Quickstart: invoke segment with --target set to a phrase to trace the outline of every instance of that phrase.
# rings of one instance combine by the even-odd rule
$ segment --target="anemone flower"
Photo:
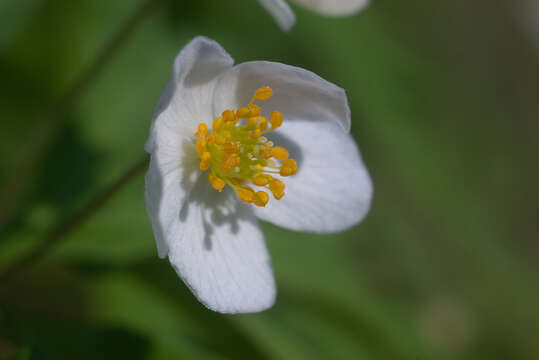
[[[363,9],[369,4],[369,0],[293,0],[297,3],[313,11],[329,16],[343,16],[352,15]],[[288,5],[285,0],[258,0],[262,7],[264,7],[274,18],[281,29],[285,31],[289,31],[295,23],[295,18],[294,14]]]
[[[145,148],[151,156],[150,166],[145,179],[145,196],[147,211],[151,220],[159,256],[168,259],[178,275],[205,306],[215,311],[226,313],[258,312],[272,306],[275,300],[276,290],[270,259],[257,218],[292,230],[322,233],[342,231],[360,222],[368,211],[372,194],[372,183],[354,141],[348,133],[350,126],[350,112],[344,90],[306,70],[279,63],[261,61],[249,62],[233,66],[233,59],[218,43],[204,37],[196,37],[175,58],[172,75],[158,103]]]

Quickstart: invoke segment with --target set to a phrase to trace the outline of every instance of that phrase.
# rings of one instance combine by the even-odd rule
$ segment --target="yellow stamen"
[[[224,121],[223,118],[219,117],[215,119],[212,126],[214,131],[216,131],[220,130],[223,125]]]
[[[270,177],[266,175],[258,175],[251,179],[251,182],[255,185],[260,186],[264,186],[268,184],[269,183],[269,179]]]
[[[248,203],[252,203],[255,199],[255,192],[250,187],[246,186],[243,186],[236,188],[236,192],[241,200]]]
[[[196,150],[199,156],[200,158],[204,152],[205,152],[207,143],[205,142],[207,141],[200,139],[202,140],[198,140],[196,144]]]
[[[255,95],[254,93],[253,99],[264,101],[272,97],[273,93],[272,89],[269,87],[264,87],[255,91]]]
[[[235,117],[234,111],[230,110],[225,110],[222,114],[222,118],[224,122],[231,122],[236,120],[236,115]]]
[[[260,207],[264,207],[268,202],[269,201],[269,197],[267,193],[263,191],[259,191],[255,193],[254,203],[255,205]]]
[[[272,179],[272,180],[269,184],[269,188],[272,193],[276,199],[281,199],[284,194],[285,184],[281,181],[276,179]]]
[[[233,154],[232,155],[226,156],[221,166],[220,170],[224,173],[228,173],[233,170],[236,166],[240,164],[240,159],[237,155]]]
[[[239,118],[243,118],[250,117],[250,111],[248,107],[242,107],[237,110],[236,115]]]
[[[211,154],[208,152],[204,152],[202,155],[201,160],[204,161],[210,161],[211,159]]]
[[[250,113],[249,114],[250,117],[255,117],[260,115],[261,111],[260,107],[254,104],[248,104],[248,108]]]
[[[235,154],[240,152],[240,146],[238,143],[234,142],[228,142],[224,144],[223,144],[222,148],[225,153],[231,154]]]
[[[276,146],[262,135],[272,131],[282,125],[284,118],[280,111],[273,111],[269,119],[271,126],[268,130],[268,119],[260,115],[262,109],[252,101],[263,101],[268,99],[274,94],[270,87],[264,87],[256,91],[250,103],[236,110],[228,109],[213,121],[212,130],[205,124],[200,124],[195,135],[197,139],[196,150],[200,160],[200,170],[209,170],[208,179],[212,187],[218,191],[222,191],[227,184],[233,188],[241,201],[263,207],[269,202],[269,195],[264,191],[256,191],[247,184],[268,189],[276,200],[280,199],[284,196],[285,184],[274,176],[289,176],[297,173],[297,164],[293,159],[289,159],[289,153],[284,147]],[[247,119],[246,123],[239,119]]]
[[[207,151],[202,154],[201,159],[200,165],[200,169],[204,171],[208,169],[209,169],[210,165],[211,158],[211,154]]]
[[[208,126],[206,124],[202,123],[198,125],[198,130],[195,134],[196,137],[200,138],[204,138],[206,135],[208,130]]]
[[[273,147],[271,152],[274,158],[275,158],[282,161],[288,159],[289,154],[287,150],[285,148],[281,147]]]
[[[260,117],[258,118],[259,120],[259,127],[261,130],[265,130],[267,128],[268,124],[268,123],[265,117]]]
[[[272,130],[273,129],[280,127],[282,125],[284,118],[282,114],[278,111],[273,111],[270,116],[270,122],[272,126]]]
[[[225,185],[225,181],[218,177],[212,172],[210,172],[208,176],[209,181],[212,187],[218,191],[221,192]]]
[[[287,159],[285,160],[284,160],[280,169],[280,175],[283,176],[289,176],[297,173],[297,163],[292,159]]]

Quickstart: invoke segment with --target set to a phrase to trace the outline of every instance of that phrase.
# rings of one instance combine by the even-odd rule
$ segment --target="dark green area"
[[[255,0],[215,1],[166,0],[137,28],[118,54],[75,103],[62,130],[58,131],[31,173],[25,193],[12,212],[8,225],[0,230],[0,268],[6,265],[36,244],[48,229],[72,215],[99,191],[113,181],[141,155],[155,105],[168,78],[174,56],[194,35],[203,34],[220,42],[238,62],[253,60],[278,61],[307,68],[346,89],[352,110],[352,129],[374,181],[375,195],[371,212],[361,225],[335,236],[298,233],[263,224],[280,292],[275,307],[261,314],[228,316],[207,311],[186,289],[167,262],[157,258],[151,227],[144,208],[142,175],[128,185],[103,209],[42,262],[18,279],[0,285],[0,359],[336,359],[539,359],[539,170],[536,163],[539,150],[539,52],[517,22],[525,20],[500,0],[410,1],[373,0],[368,10],[354,17],[339,19],[323,17],[293,5],[298,23],[290,34],[282,33]],[[0,187],[20,158],[19,154],[57,100],[140,4],[139,0],[4,0],[0,5]]]

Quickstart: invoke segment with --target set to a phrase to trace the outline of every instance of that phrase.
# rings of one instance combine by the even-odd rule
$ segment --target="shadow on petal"
[[[284,147],[289,152],[289,157],[295,160],[298,164],[298,171],[302,170],[301,169],[301,165],[303,162],[303,155],[302,150],[298,142],[296,141],[290,136],[281,131],[278,130],[264,135],[270,140],[277,146]],[[282,127],[286,127],[286,123],[284,123]],[[294,179],[294,176],[291,176],[290,179]],[[302,136],[299,133],[298,136]]]
[[[198,164],[198,158],[192,142],[184,139],[184,159],[181,160],[184,165],[184,175],[181,180],[180,185],[187,194],[178,214],[180,223],[184,226],[191,226],[190,222],[193,218],[194,212],[200,212],[202,224],[203,240],[204,249],[208,251],[212,250],[220,228],[227,227],[232,234],[238,234],[239,230],[239,219],[251,221],[247,219],[246,212],[250,210],[247,205],[241,204],[237,199],[235,194],[227,185],[221,193],[212,188],[207,177],[207,172],[202,173],[199,169]]]

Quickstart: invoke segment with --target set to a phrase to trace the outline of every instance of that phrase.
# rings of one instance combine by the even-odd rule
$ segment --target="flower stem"
[[[149,156],[145,155],[134,164],[122,175],[108,187],[98,194],[78,212],[64,222],[57,225],[48,232],[36,247],[24,255],[6,268],[0,275],[0,282],[4,281],[15,275],[28,267],[34,265],[51,250],[60,244],[76,228],[87,221],[111,199],[119,190],[147,168],[149,161]]]
[[[0,190],[0,230],[7,224],[17,209],[17,205],[23,202],[25,196],[32,184],[31,180],[35,178],[35,174],[43,157],[67,122],[69,114],[76,100],[86,92],[91,84],[105,68],[119,51],[123,45],[139,24],[149,16],[160,0],[144,0],[141,4],[105,46],[92,63],[74,82],[66,91],[60,99],[43,118],[36,130],[19,151],[12,170],[6,172],[8,176]]]

